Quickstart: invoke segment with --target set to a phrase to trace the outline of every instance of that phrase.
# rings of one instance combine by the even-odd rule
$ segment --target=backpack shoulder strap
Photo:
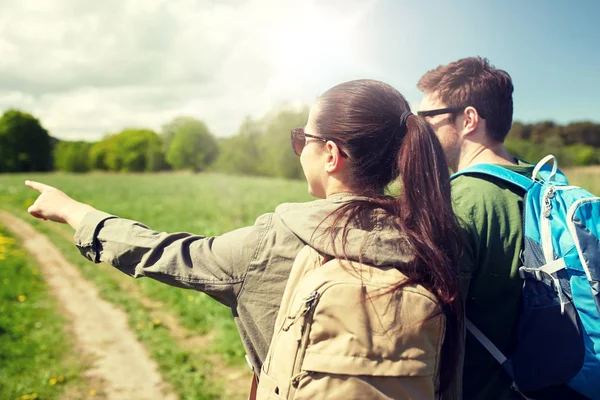
[[[561,185],[568,185],[568,181],[565,175],[557,167],[557,162],[554,155],[550,154],[545,157],[535,166],[530,178],[496,164],[476,164],[466,168],[452,175],[451,179],[467,174],[482,174],[495,177],[514,184],[520,187],[526,191],[530,190],[538,179],[544,182]],[[546,164],[550,161],[553,161],[552,165]]]
[[[466,168],[452,175],[450,179],[454,179],[459,176],[464,175],[481,174],[495,177],[516,185],[526,191],[528,191],[536,183],[533,180],[518,173],[494,164],[477,164]]]

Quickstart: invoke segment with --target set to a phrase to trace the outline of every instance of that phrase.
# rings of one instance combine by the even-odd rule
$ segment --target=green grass
[[[189,175],[185,174],[99,174],[79,175],[57,174],[33,175],[0,175],[0,204],[24,210],[36,199],[36,192],[23,186],[24,179],[38,180],[58,187],[76,199],[92,204],[96,208],[127,218],[138,220],[158,231],[186,231],[206,235],[217,235],[244,226],[251,225],[260,214],[272,211],[281,202],[311,200],[303,182],[261,178],[236,177],[214,174]],[[242,364],[244,352],[229,310],[203,294],[170,287],[148,279],[142,279],[136,282],[147,296],[165,303],[186,328],[198,333],[214,333],[215,340],[211,348],[229,362]],[[79,263],[83,259],[73,245],[64,248],[65,255],[74,254]]]
[[[600,166],[591,166],[589,167],[581,167],[568,169],[564,171],[568,179],[570,184],[580,186],[586,189],[596,196],[600,196]]]
[[[82,393],[84,382],[79,378],[84,366],[79,359],[71,336],[65,328],[66,322],[44,282],[37,267],[4,226],[0,225],[0,399],[59,399],[65,391]]]
[[[50,174],[43,175],[26,174],[0,175],[0,205],[4,193],[8,192],[8,201],[15,205],[24,207],[36,198],[35,192],[23,186],[24,179],[39,180],[58,187],[76,199],[90,204],[99,209],[127,218],[141,220],[155,230],[174,231],[188,231],[209,236],[226,232],[253,223],[260,214],[271,211],[280,203],[290,201],[303,201],[311,199],[303,182],[264,178],[237,177],[217,174],[93,174],[86,175]]]

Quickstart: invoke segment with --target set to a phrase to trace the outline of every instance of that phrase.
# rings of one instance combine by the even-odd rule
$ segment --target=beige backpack
[[[435,296],[419,285],[411,284],[390,293],[389,288],[407,277],[393,267],[377,268],[362,264],[334,259],[328,261],[307,245],[296,258],[283,297],[269,351],[262,368],[257,394],[257,399],[433,399],[437,388],[441,346],[444,335],[445,320]]]

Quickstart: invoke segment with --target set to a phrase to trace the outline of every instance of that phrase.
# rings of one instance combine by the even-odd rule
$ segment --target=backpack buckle
[[[531,268],[523,266],[519,268],[518,273],[520,278],[524,280],[527,279],[534,279],[538,281],[542,281],[543,279],[543,275],[541,270],[537,268]]]

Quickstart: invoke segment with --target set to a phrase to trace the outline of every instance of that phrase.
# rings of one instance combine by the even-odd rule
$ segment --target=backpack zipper
[[[300,308],[294,316],[288,316],[282,327],[283,331],[287,331],[298,319],[305,315],[312,306],[314,302],[318,296],[318,292],[314,291],[309,295],[302,300],[304,307]]]
[[[309,326],[312,321],[319,296],[319,292],[315,291],[310,294],[310,295],[303,299],[304,306],[301,310],[301,316],[304,316],[304,320],[301,329],[302,334],[299,343],[298,350],[296,353],[292,373],[292,378],[287,398],[292,399],[294,395],[300,380],[304,375],[300,373],[301,368],[309,338],[310,331]]]
[[[552,207],[551,200],[555,195],[555,190],[554,186],[549,186],[546,190],[543,196],[542,203],[542,215],[543,219],[541,228],[542,232],[541,231],[542,246],[546,264],[547,264],[554,260],[553,247],[551,233],[550,219],[551,215],[551,211]]]
[[[290,317],[286,317],[283,322],[276,331],[273,336],[275,338],[275,342],[271,345],[274,349],[277,345],[279,337],[282,331],[287,331],[291,325],[295,322],[297,318],[293,318],[290,323],[289,321]],[[265,360],[262,367],[267,373],[270,372],[271,362],[273,354],[269,351]],[[294,302],[297,293],[293,293],[293,297],[289,304],[286,314],[290,312],[290,308],[291,308]]]

